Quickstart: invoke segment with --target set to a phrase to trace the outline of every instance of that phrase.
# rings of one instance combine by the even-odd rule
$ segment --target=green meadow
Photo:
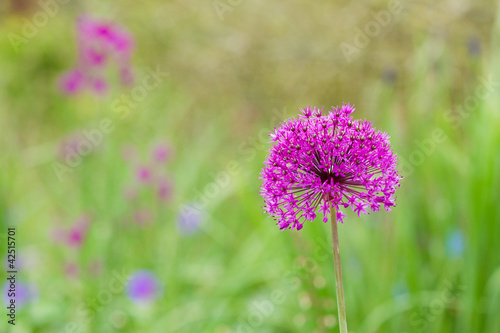
[[[13,1],[0,3],[0,220],[0,256],[7,266],[8,228],[15,228],[16,280],[31,287],[30,298],[16,309],[15,325],[9,324],[7,298],[2,297],[0,332],[32,333],[141,332],[280,333],[339,332],[330,223],[322,223],[322,215],[299,231],[280,231],[274,220],[263,212],[259,174],[270,145],[268,132],[309,104],[327,109],[347,102],[355,105],[354,118],[371,120],[377,129],[388,132],[403,176],[394,209],[357,217],[349,207],[339,233],[348,328],[351,333],[500,333],[500,18],[498,2],[488,1],[320,1],[316,2],[218,1]],[[136,78],[131,86],[122,86],[112,65],[106,74],[110,91],[99,96],[87,90],[73,96],[59,90],[58,77],[76,64],[78,55],[75,21],[82,13],[118,23],[129,30],[136,42],[131,64]],[[131,300],[126,293],[129,277],[137,270],[147,270],[157,277],[161,289],[154,301],[140,304]],[[72,227],[82,217],[89,223],[79,246],[70,246],[58,238],[58,232]],[[158,198],[155,181],[141,184],[136,175],[141,165],[168,182],[170,195],[164,200]],[[69,160],[60,152],[64,144],[76,136],[87,143],[88,149]],[[181,225],[185,207],[194,207],[200,222],[187,232]],[[156,145],[169,146],[169,158],[163,164],[151,162]],[[2,285],[8,280],[8,267],[2,267]]]

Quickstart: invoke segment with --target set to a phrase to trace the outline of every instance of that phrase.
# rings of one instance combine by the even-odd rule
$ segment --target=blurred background
[[[8,228],[15,228],[17,281],[16,326],[7,323],[8,284],[3,285],[3,307],[0,332],[246,332],[338,332],[330,226],[319,219],[298,231],[281,231],[262,210],[258,175],[266,155],[269,130],[307,105],[329,108],[349,101],[357,107],[353,118],[369,119],[377,128],[389,132],[404,178],[397,194],[397,208],[359,218],[350,211],[339,231],[349,332],[500,332],[500,208],[498,204],[500,183],[500,34],[498,3],[491,1],[316,1],[164,1],[2,0],[0,7],[0,134],[1,145],[0,204],[2,226],[0,237],[2,259],[8,266],[7,245]],[[63,75],[81,64],[80,37],[75,22],[83,16],[117,25],[130,34],[135,46],[125,67],[112,60],[98,73],[107,80],[81,89],[78,75],[66,82]],[[117,72],[129,69],[133,79],[125,80]]]

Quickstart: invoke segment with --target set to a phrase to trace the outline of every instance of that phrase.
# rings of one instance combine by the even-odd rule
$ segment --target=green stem
[[[333,254],[335,273],[336,289],[338,312],[338,318],[340,333],[347,333],[346,311],[345,306],[343,285],[342,278],[341,265],[339,243],[337,225],[336,210],[332,203],[331,210],[332,238],[333,244]]]

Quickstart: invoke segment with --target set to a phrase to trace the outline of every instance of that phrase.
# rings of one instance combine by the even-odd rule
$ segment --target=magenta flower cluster
[[[305,220],[313,221],[316,217],[317,206],[324,213],[323,221],[327,221],[331,205],[336,209],[336,220],[342,222],[345,215],[339,209],[349,207],[360,216],[369,208],[373,211],[379,211],[379,207],[383,205],[389,211],[394,204],[394,194],[401,178],[397,168],[397,158],[390,145],[388,134],[375,130],[369,121],[353,120],[351,113],[355,110],[351,105],[347,104],[337,107],[326,113],[315,107],[306,107],[298,117],[290,119],[277,128],[271,134],[273,144],[261,173],[262,184],[261,191],[265,201],[264,209],[277,220],[277,224],[281,230],[289,228],[300,230]]]
[[[65,248],[75,250],[70,252],[64,251],[71,259],[64,261],[64,272],[67,277],[77,277],[81,271],[86,271],[96,275],[100,273],[100,259],[94,259],[84,268],[82,264],[75,260],[75,255],[77,256],[81,254],[82,248],[87,241],[89,232],[92,225],[91,215],[87,213],[80,216],[69,226],[62,226],[58,221],[56,226],[51,231],[52,240],[58,244],[63,244]]]
[[[61,76],[60,83],[62,91],[68,94],[75,94],[86,88],[90,88],[94,93],[101,94],[108,90],[108,85],[105,77],[108,66],[114,63],[118,70],[121,82],[128,85],[133,83],[133,76],[130,61],[134,47],[134,40],[128,31],[115,23],[98,21],[84,15],[77,20],[77,38],[79,54],[78,64],[75,68],[68,71]]]
[[[54,235],[55,240],[64,244],[70,247],[77,249],[81,248],[86,238],[87,233],[91,223],[90,217],[86,214],[81,216],[75,221],[71,227],[67,228],[59,227],[55,230]]]

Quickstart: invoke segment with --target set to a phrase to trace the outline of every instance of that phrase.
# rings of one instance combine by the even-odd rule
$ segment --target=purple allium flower
[[[127,287],[127,295],[132,301],[140,303],[145,302],[150,302],[155,300],[161,293],[161,289],[160,284],[158,280],[154,274],[149,271],[145,270],[140,270],[133,273],[128,282]]]
[[[355,110],[350,104],[334,108],[325,115],[316,107],[306,107],[297,118],[290,119],[274,130],[271,134],[273,144],[261,173],[262,184],[261,191],[265,201],[265,210],[276,219],[281,230],[289,228],[298,230],[302,228],[304,220],[314,221],[318,205],[324,216],[323,221],[327,222],[331,204],[335,207],[337,221],[343,222],[345,215],[339,210],[340,206],[345,208],[349,207],[359,215],[367,212],[367,208],[377,212],[382,203],[387,211],[394,205],[394,194],[401,178],[396,167],[397,159],[391,148],[388,135],[384,132],[376,131],[369,121],[353,120],[350,114]]]
[[[190,235],[194,233],[198,230],[204,214],[192,204],[188,204],[181,207],[178,217],[178,229],[181,234],[186,235]]]

